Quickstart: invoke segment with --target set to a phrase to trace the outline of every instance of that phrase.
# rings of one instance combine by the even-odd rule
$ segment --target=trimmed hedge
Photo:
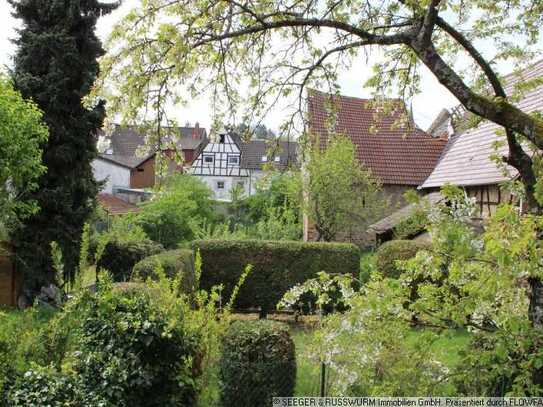
[[[224,340],[221,358],[219,363],[220,371],[221,407],[272,405],[272,397],[293,397],[296,375],[296,368],[295,347],[286,325],[277,322],[265,320],[257,321],[237,321],[231,324]]]
[[[115,282],[121,282],[126,281],[130,278],[134,266],[141,260],[147,257],[164,251],[163,247],[159,244],[149,240],[137,241],[129,241],[111,240],[106,245],[102,255],[97,264],[97,270],[104,269],[108,270]]]
[[[408,240],[392,240],[387,242],[386,242],[379,247],[376,252],[376,267],[383,276],[391,278],[399,278],[402,271],[396,266],[396,261],[401,260],[407,260],[415,256],[418,251],[429,248],[429,244],[425,243]]]
[[[157,279],[156,270],[159,265],[163,270],[165,275],[170,278],[180,277],[182,288],[187,293],[193,291],[195,283],[194,254],[192,250],[183,249],[171,250],[147,257],[140,261],[134,266],[131,279],[140,279],[145,280],[149,278],[153,279]]]
[[[253,270],[241,287],[234,306],[238,309],[261,308],[261,316],[265,316],[268,311],[274,309],[284,293],[294,286],[316,276],[317,272],[324,271],[330,273],[348,273],[358,277],[360,251],[355,245],[342,243],[325,243],[289,241],[267,241],[247,240],[237,241],[210,240],[192,242],[193,251],[199,250],[202,258],[202,272],[200,284],[203,289],[209,290],[212,286],[224,284],[223,295],[224,301],[228,301],[233,290],[246,266],[251,263]]]

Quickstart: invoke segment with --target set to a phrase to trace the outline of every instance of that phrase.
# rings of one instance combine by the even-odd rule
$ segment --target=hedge
[[[224,339],[219,368],[219,372],[221,395],[221,407],[272,405],[272,397],[293,397],[296,375],[296,368],[295,347],[286,325],[277,322],[265,320],[257,321],[237,321],[231,324]]]
[[[130,278],[134,266],[141,260],[151,255],[157,254],[163,251],[163,247],[159,244],[149,240],[137,241],[123,241],[114,239],[108,242],[105,247],[102,255],[97,263],[97,270],[104,269],[110,272],[114,281],[119,282],[126,281]]]
[[[167,251],[147,257],[140,261],[134,266],[131,279],[140,279],[145,280],[148,278],[157,279],[156,270],[159,265],[168,278],[180,277],[182,287],[185,292],[191,292],[194,288],[195,281],[194,258],[193,250],[183,249]]]
[[[381,245],[376,252],[376,266],[379,272],[383,274],[386,277],[393,278],[397,278],[400,276],[401,272],[396,263],[399,260],[407,260],[415,256],[418,251],[429,248],[429,244],[410,240],[391,240]]]
[[[237,241],[209,240],[193,242],[192,246],[195,251],[199,249],[202,260],[202,272],[200,284],[202,288],[207,289],[220,284],[224,285],[223,295],[224,301],[228,301],[233,289],[246,266],[250,263],[254,268],[241,288],[234,304],[237,309],[261,308],[261,316],[265,316],[268,311],[274,308],[286,291],[294,286],[316,276],[317,272],[324,271],[330,273],[348,273],[358,277],[360,251],[355,245],[342,243],[324,243],[289,241],[265,241],[247,240]]]

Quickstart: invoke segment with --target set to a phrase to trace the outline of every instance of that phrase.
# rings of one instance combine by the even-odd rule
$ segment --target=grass
[[[309,357],[307,350],[310,346],[312,338],[312,328],[306,325],[304,326],[295,326],[291,331],[292,336],[296,346],[297,368],[297,378],[294,396],[318,396],[320,385],[320,365]],[[460,360],[459,352],[467,345],[470,339],[470,334],[464,330],[449,330],[441,335],[441,337],[433,343],[432,350],[437,360],[446,366],[452,368],[458,364]],[[413,330],[407,340],[415,342],[424,333],[420,330]]]
[[[311,343],[312,337],[312,329],[307,326],[300,326],[292,329],[291,334],[294,341],[296,349],[297,367],[296,383],[295,387],[294,396],[319,396],[320,380],[320,367],[318,363],[310,359],[307,351]]]

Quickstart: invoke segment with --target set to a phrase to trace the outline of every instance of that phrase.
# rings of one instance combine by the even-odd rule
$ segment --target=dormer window
[[[225,136],[224,134],[220,134],[219,137],[219,143],[224,144],[225,142]]]
[[[262,161],[263,162],[267,162],[268,161],[268,157],[266,156],[262,156],[261,162]]]

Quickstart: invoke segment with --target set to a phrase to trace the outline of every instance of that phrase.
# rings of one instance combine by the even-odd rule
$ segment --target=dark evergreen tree
[[[105,113],[103,101],[98,102],[94,108],[89,109],[83,106],[82,100],[90,91],[99,71],[97,59],[105,52],[94,32],[96,23],[99,17],[117,8],[117,3],[103,3],[97,0],[8,0],[14,9],[14,16],[22,20],[23,25],[15,42],[18,47],[12,76],[16,87],[26,98],[32,98],[44,112],[44,120],[49,128],[50,136],[44,148],[43,160],[48,172],[39,180],[39,188],[26,198],[37,200],[41,210],[14,229],[12,239],[17,248],[17,262],[19,269],[23,271],[25,292],[32,297],[42,285],[52,282],[54,278],[51,255],[51,241],[57,241],[63,253],[65,279],[72,279],[77,266],[82,229],[85,222],[93,210],[99,186],[93,178],[91,163],[97,154],[95,136],[103,121]]]

